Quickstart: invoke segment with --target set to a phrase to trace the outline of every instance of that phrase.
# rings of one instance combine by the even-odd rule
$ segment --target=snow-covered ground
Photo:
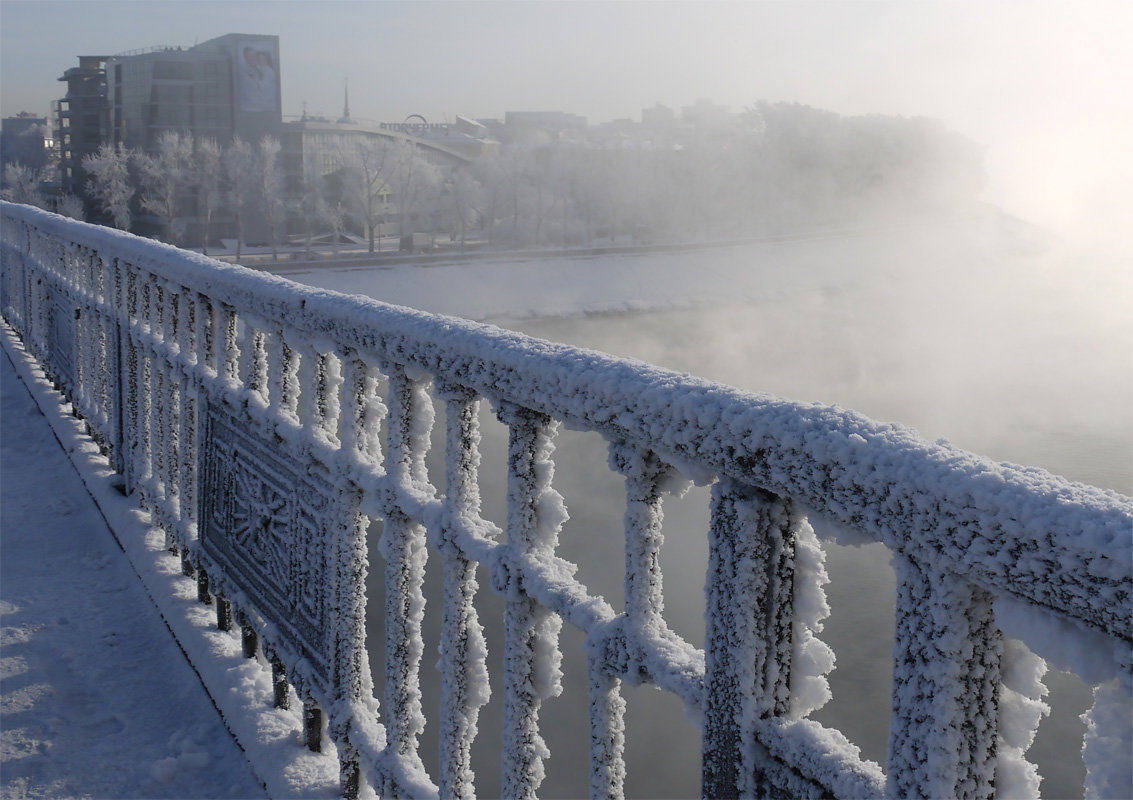
[[[244,661],[236,635],[215,630],[212,609],[195,601],[195,583],[180,575],[179,562],[164,549],[162,536],[149,526],[134,502],[114,490],[111,471],[4,325],[2,329],[0,436],[0,713],[0,797],[175,798],[334,797],[337,789],[337,763],[333,754],[313,755],[303,748],[297,712],[272,709],[270,675],[263,663]],[[215,692],[227,686],[226,693],[210,697],[201,681]]]
[[[247,763],[220,720],[210,700],[118,546],[42,413],[17,376],[5,351],[2,363],[2,500],[0,525],[3,559],[0,568],[0,645],[0,701],[3,712],[2,756],[4,796],[181,797],[249,797],[263,794]]]

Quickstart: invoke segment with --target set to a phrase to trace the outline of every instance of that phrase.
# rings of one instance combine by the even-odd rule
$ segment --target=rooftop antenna
[[[348,78],[344,78],[344,106],[343,117],[338,120],[339,123],[351,123],[353,122],[350,116],[348,92]]]

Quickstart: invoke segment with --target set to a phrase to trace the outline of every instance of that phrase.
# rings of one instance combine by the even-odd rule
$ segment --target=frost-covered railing
[[[318,749],[325,728],[338,750],[344,795],[356,795],[363,779],[384,796],[471,797],[470,747],[488,691],[486,646],[474,602],[476,564],[487,565],[493,588],[506,599],[503,795],[533,797],[541,782],[546,751],[537,727],[540,703],[558,690],[558,631],[563,620],[586,633],[592,795],[619,797],[624,776],[622,683],[650,683],[678,695],[702,719],[705,796],[969,797],[1036,792],[1035,769],[1022,758],[1042,713],[1042,661],[1001,629],[1045,656],[1073,642],[1071,666],[1096,687],[1085,743],[1088,794],[1129,797],[1133,500],[1036,471],[997,464],[837,408],[801,405],[471,323],[308,288],[141,239],[5,203],[0,304],[6,317],[72,402],[198,579],[202,599],[216,598],[218,625],[241,625],[247,656],[261,650],[273,666],[278,702],[287,703],[289,681],[303,699],[309,745]],[[840,734],[805,717],[826,695],[830,653],[814,635],[825,612],[823,552],[805,515],[885,543],[894,553],[898,584],[891,743],[886,773]],[[589,592],[555,551],[564,506],[552,484],[552,441],[558,424],[600,433],[609,443],[611,467],[625,476],[625,602],[620,612]],[[665,624],[660,566],[662,492],[677,473],[713,479],[705,648],[684,642]],[[430,548],[444,562],[440,771],[428,776],[417,751],[424,720],[419,680],[424,564]],[[480,517],[478,404],[484,397],[509,429],[507,530]],[[386,686],[379,711],[364,644],[367,518],[381,518],[386,594]],[[447,405],[445,486],[431,486],[424,460],[433,418],[428,381]]]

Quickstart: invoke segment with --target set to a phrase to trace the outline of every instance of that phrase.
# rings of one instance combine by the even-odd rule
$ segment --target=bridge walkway
[[[135,572],[11,359],[6,335],[0,358],[2,405],[0,409],[0,758],[0,797],[49,797],[248,798],[265,796],[264,790]]]

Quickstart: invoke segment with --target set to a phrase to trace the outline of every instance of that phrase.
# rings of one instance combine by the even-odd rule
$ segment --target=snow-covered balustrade
[[[382,796],[471,797],[475,791],[469,751],[489,689],[487,649],[476,607],[476,565],[486,565],[493,589],[505,598],[503,793],[510,798],[536,795],[547,751],[539,730],[540,704],[559,690],[561,624],[584,631],[588,671],[592,795],[617,798],[625,776],[622,683],[650,683],[678,695],[702,722],[705,796],[976,797],[1037,793],[1037,778],[1024,756],[1043,711],[1042,657],[1059,658],[1097,688],[1085,740],[1088,794],[1129,797],[1133,500],[1034,470],[995,463],[839,408],[799,404],[473,323],[309,288],[128,235],[4,204],[2,312],[67,395],[198,580],[202,599],[215,601],[219,626],[241,625],[247,656],[262,652],[275,673],[278,702],[287,703],[289,681],[303,699],[308,743],[319,749],[324,729],[338,751],[344,795],[358,795],[364,781]],[[863,759],[845,736],[806,718],[828,695],[829,650],[817,637],[825,611],[823,550],[807,518],[826,529],[882,542],[892,550],[898,578],[891,742],[887,769]],[[565,508],[553,481],[553,439],[560,424],[601,434],[609,442],[610,466],[625,477],[625,601],[620,611],[588,590],[555,551]],[[665,624],[660,559],[663,495],[684,476],[713,482],[705,648],[686,643]],[[429,553],[442,559],[444,577],[440,770],[429,776],[418,753],[425,715],[420,686],[424,566]],[[478,407],[485,398],[509,431],[506,530],[480,517]],[[386,593],[385,622],[385,687],[378,702],[364,645],[368,520],[381,518]],[[432,485],[424,461],[434,417],[428,383],[447,406],[444,486]]]

